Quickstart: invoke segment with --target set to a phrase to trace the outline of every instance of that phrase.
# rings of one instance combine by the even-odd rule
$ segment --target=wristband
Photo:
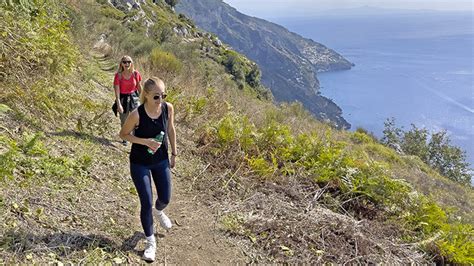
[[[173,153],[170,154],[173,156],[177,156],[177,154]]]

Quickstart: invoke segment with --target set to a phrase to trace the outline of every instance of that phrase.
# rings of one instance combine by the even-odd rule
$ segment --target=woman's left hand
[[[170,163],[170,167],[173,168],[175,167],[175,162],[176,156],[172,155],[171,154]]]

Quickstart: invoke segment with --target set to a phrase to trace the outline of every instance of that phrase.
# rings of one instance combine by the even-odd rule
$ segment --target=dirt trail
[[[184,187],[188,180],[186,177],[179,177],[175,172],[174,176],[172,201],[166,211],[168,215],[173,222],[173,228],[168,232],[158,226],[156,231],[157,241],[157,256],[156,263],[165,264],[200,264],[204,265],[230,263],[245,263],[245,258],[239,248],[233,244],[219,231],[215,215],[208,207],[196,200],[194,195],[185,191]],[[143,240],[141,245],[137,247],[138,251],[143,249]],[[157,224],[157,218],[154,223]]]
[[[168,231],[161,228],[155,212],[154,217],[155,235],[157,239],[157,254],[155,263],[161,264],[200,265],[205,265],[246,263],[247,258],[240,247],[230,241],[219,228],[219,223],[216,213],[202,201],[196,191],[188,189],[194,175],[199,172],[199,168],[194,164],[189,162],[191,158],[186,158],[185,152],[181,152],[184,156],[177,159],[177,165],[172,171],[172,199],[165,211],[172,221],[173,227]],[[130,262],[140,262],[145,243],[144,236],[139,217],[139,205],[138,196],[131,196],[133,200],[132,205],[136,206],[135,211],[129,213],[126,221],[136,232],[121,241],[127,248]],[[153,186],[153,196],[156,201],[156,191]],[[129,150],[128,146],[124,151],[125,154]],[[182,145],[181,150],[186,149]]]
[[[178,127],[178,145],[180,150],[180,156],[177,160],[177,166],[172,171],[172,197],[169,206],[164,210],[173,222],[173,227],[168,232],[161,228],[155,213],[154,217],[155,235],[157,239],[157,254],[155,264],[207,265],[212,264],[233,264],[246,262],[246,257],[243,253],[241,248],[231,242],[218,227],[217,215],[204,203],[200,201],[196,191],[188,191],[189,185],[194,176],[200,171],[197,165],[187,162],[193,158],[186,158],[186,145],[193,145],[181,137]],[[136,207],[136,211],[130,214],[130,225],[136,230],[134,234],[121,241],[128,248],[130,262],[144,262],[141,258],[145,244],[144,236],[139,217],[139,205],[138,196],[133,197]],[[102,61],[103,69],[112,79],[114,74],[106,61]],[[117,148],[124,151],[123,157],[128,158],[129,146],[123,148],[116,142]],[[153,185],[153,196],[156,201],[156,191]],[[128,172],[123,176],[129,176]],[[99,53],[96,57],[101,57]],[[180,127],[179,122],[176,126]]]
[[[246,263],[246,258],[239,247],[229,241],[218,228],[216,217],[212,210],[196,199],[195,195],[185,191],[185,185],[188,180],[184,177],[178,177],[175,173],[173,176],[173,193],[172,200],[166,211],[167,214],[173,222],[173,226],[168,232],[160,227],[156,215],[154,221],[156,230],[155,235],[157,238],[157,252],[155,264],[205,265]],[[142,253],[144,248],[144,236],[142,232],[139,217],[138,205],[137,210],[132,214],[135,218],[132,226],[140,230],[127,240],[124,240],[133,255],[129,257],[130,262],[140,262]]]

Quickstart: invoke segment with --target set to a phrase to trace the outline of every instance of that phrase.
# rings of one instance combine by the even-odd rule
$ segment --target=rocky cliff
[[[351,69],[352,64],[336,52],[310,39],[307,39],[289,31],[283,27],[265,20],[245,15],[220,0],[204,0],[200,1],[182,0],[176,7],[177,11],[193,19],[197,25],[204,29],[214,33],[225,42],[232,46],[236,50],[244,54],[259,64],[262,71],[262,82],[269,87],[278,101],[299,101],[321,120],[330,121],[338,128],[350,128],[349,124],[342,116],[342,111],[335,103],[319,94],[319,84],[316,73],[318,72]]]

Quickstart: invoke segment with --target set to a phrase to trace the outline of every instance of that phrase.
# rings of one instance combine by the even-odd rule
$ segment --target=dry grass
[[[329,262],[341,264],[348,263],[381,263],[385,262],[406,263],[425,263],[428,261],[415,245],[408,245],[401,242],[395,236],[400,234],[398,227],[380,219],[370,220],[366,219],[358,220],[352,217],[349,213],[345,215],[329,210],[327,201],[319,197],[325,188],[319,188],[310,182],[291,178],[263,181],[248,176],[246,170],[238,167],[236,171],[224,171],[221,167],[217,168],[211,163],[202,168],[201,172],[193,179],[193,188],[208,193],[202,193],[201,197],[211,202],[213,207],[220,213],[221,229],[240,241],[242,245],[258,249],[257,253],[248,252],[253,262],[266,263],[320,263]],[[230,164],[228,170],[237,168]],[[343,212],[343,207],[339,205],[339,211]],[[218,160],[225,160],[221,156]]]
[[[328,126],[316,121],[298,105],[285,105],[277,107],[270,102],[258,100],[251,93],[240,90],[219,64],[209,60],[199,66],[193,63],[185,63],[180,74],[161,75],[167,84],[170,99],[176,109],[180,169],[177,175],[185,185],[188,202],[199,202],[211,208],[220,227],[220,232],[210,231],[207,241],[225,233],[243,249],[251,262],[276,263],[336,263],[340,264],[393,262],[398,264],[413,263],[431,263],[433,259],[420,252],[417,244],[402,244],[400,226],[393,224],[373,205],[361,206],[351,202],[342,203],[335,199],[338,192],[330,185],[321,188],[314,182],[297,178],[298,174],[263,178],[251,170],[244,162],[242,153],[235,148],[223,153],[214,149],[205,139],[206,126],[221,119],[230,113],[236,116],[247,116],[255,126],[263,126],[271,119],[288,126],[293,134],[316,132],[323,137],[329,131],[332,139],[350,144],[347,149],[350,153],[356,150],[370,160],[386,162],[391,165],[391,175],[397,178],[405,178],[426,194],[435,191],[438,201],[450,206],[457,206],[469,218],[473,193],[438,178],[432,178],[432,173],[409,158],[388,162],[393,156],[377,146],[352,146],[351,133],[333,130]],[[64,89],[71,99],[68,114],[58,113],[43,115],[17,95],[8,95],[9,104],[17,108],[20,119],[13,113],[1,114],[0,132],[20,142],[23,134],[44,131],[46,135],[42,139],[51,158],[79,158],[86,155],[92,158],[92,164],[85,166],[81,174],[74,174],[61,178],[54,176],[32,180],[21,170],[29,167],[22,166],[15,170],[11,182],[3,182],[0,200],[0,219],[5,225],[0,230],[0,263],[60,262],[83,263],[137,263],[139,255],[135,247],[142,235],[135,230],[140,227],[138,218],[130,213],[137,213],[137,200],[133,186],[128,176],[128,162],[125,149],[118,145],[118,122],[109,109],[113,99],[111,82],[117,59],[123,52],[107,48],[107,57],[100,53],[83,56],[89,63],[81,65],[78,76],[68,77],[70,81]],[[135,59],[137,67],[144,78],[159,74],[147,66],[145,57]],[[193,212],[188,208],[183,217],[192,219],[204,212],[205,207]],[[89,100],[90,109],[83,109],[82,100]],[[185,62],[186,52],[178,56]],[[32,163],[39,158],[27,157]],[[457,193],[446,191],[446,186]],[[188,246],[178,243],[178,248]]]

